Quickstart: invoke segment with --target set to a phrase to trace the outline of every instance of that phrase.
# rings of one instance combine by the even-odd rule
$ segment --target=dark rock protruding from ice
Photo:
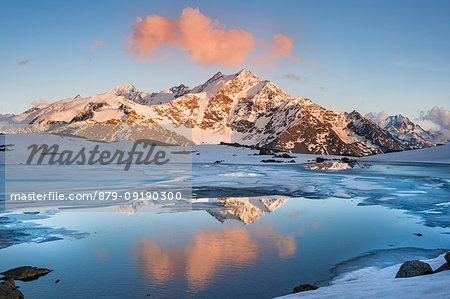
[[[0,273],[0,274],[4,275],[7,278],[11,278],[17,280],[27,281],[34,280],[51,272],[52,270],[44,268],[41,268],[29,266],[22,266]]]
[[[292,293],[297,293],[301,292],[310,291],[318,289],[318,287],[310,284],[303,284],[298,286],[293,289]]]
[[[412,261],[408,261],[402,264],[400,268],[395,277],[396,278],[401,278],[418,276],[422,275],[431,274],[433,273],[431,266],[427,263],[418,260],[414,260]]]

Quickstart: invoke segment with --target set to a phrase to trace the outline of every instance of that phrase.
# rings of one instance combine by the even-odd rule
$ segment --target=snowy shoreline
[[[204,144],[202,145],[196,145],[192,147],[194,151],[192,159],[193,163],[213,163],[216,161],[220,161],[224,163],[243,164],[264,164],[260,161],[266,156],[271,157],[271,155],[258,155],[258,150],[254,150],[244,147],[235,147],[228,145],[222,145]],[[361,157],[347,157],[363,163],[367,162],[372,163],[388,163],[392,162],[407,163],[431,163],[450,164],[450,144],[414,150],[412,150]],[[282,161],[281,165],[288,163],[289,160],[294,160],[294,164],[300,164],[315,163],[317,158],[322,158],[326,160],[339,161],[346,156],[330,155],[310,154],[288,153],[291,157],[287,159],[273,158]]]
[[[366,267],[340,275],[332,280],[329,286],[321,287],[315,290],[303,292],[277,297],[278,298],[371,298],[377,297],[384,298],[444,298],[449,295],[448,284],[450,280],[450,272],[449,270],[427,275],[418,276],[406,278],[394,278],[402,263],[401,263],[384,268],[378,269],[374,267]],[[423,261],[430,265],[434,271],[446,262],[444,257],[444,253],[435,258]]]
[[[183,153],[186,155],[176,155],[171,157],[183,162],[204,163],[251,164],[276,164],[281,165],[312,164],[320,162],[346,162],[342,160],[375,163],[388,163],[392,162],[409,163],[433,163],[450,164],[450,144],[419,149],[360,157],[333,155],[290,153],[267,150],[262,155],[259,149],[242,146],[235,146],[228,144],[198,144],[191,147],[179,146],[171,146],[167,148],[168,152]],[[14,150],[14,154],[10,153],[8,148],[6,152],[8,164],[14,164],[14,162],[24,162],[28,156],[29,152],[26,148],[32,143],[41,144],[45,142],[49,144],[57,144],[61,146],[62,150],[65,148],[81,148],[83,145],[88,147],[99,143],[92,140],[77,138],[73,136],[67,136],[38,133],[24,133],[18,134],[6,135],[5,142],[12,146]],[[135,141],[120,141],[118,142],[103,142],[101,146],[110,149],[122,148],[131,144]]]
[[[409,150],[405,151],[367,156],[357,159],[362,162],[394,162],[417,163],[435,163],[450,164],[450,144],[446,144],[439,146],[431,147],[415,150]]]

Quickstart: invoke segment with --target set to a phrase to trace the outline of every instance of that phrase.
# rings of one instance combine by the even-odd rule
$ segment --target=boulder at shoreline
[[[11,269],[1,273],[0,274],[4,275],[7,278],[11,278],[16,280],[27,281],[34,280],[51,272],[52,270],[44,268],[41,268],[29,266],[22,266],[12,269]]]
[[[431,274],[433,273],[431,266],[427,263],[418,260],[414,260],[412,261],[408,261],[402,264],[395,277],[396,278],[401,278],[418,276],[422,275]]]

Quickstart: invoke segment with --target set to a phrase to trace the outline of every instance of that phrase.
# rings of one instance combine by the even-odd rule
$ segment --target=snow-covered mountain
[[[431,141],[433,138],[428,132],[422,129],[419,125],[412,122],[406,117],[400,114],[392,116],[388,116],[378,122],[378,125],[385,130],[398,139],[399,139],[403,147],[409,149],[415,149],[427,147],[434,145]]]
[[[271,82],[260,78],[245,68],[236,74],[226,75],[219,72],[204,83],[191,89],[182,84],[157,93],[141,92],[131,85],[123,85],[103,94],[85,98],[77,97],[34,107],[21,114],[7,119],[7,123],[10,127],[19,124],[36,126],[42,129],[42,125],[57,124],[61,126],[70,126],[84,124],[168,124],[192,126],[192,140],[195,144],[229,142],[275,149],[284,151],[302,153],[351,155],[358,156],[428,146],[429,143],[401,139],[394,131],[386,130],[355,111],[348,113],[328,110],[305,98],[297,98],[290,95]],[[406,127],[402,134],[407,136]]]

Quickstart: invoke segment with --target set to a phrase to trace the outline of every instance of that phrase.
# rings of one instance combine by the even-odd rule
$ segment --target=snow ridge
[[[6,129],[23,125],[48,125],[52,124],[67,125],[77,123],[89,124],[108,123],[137,124],[141,123],[187,125],[192,126],[192,141],[196,144],[216,144],[222,142],[233,142],[245,145],[253,145],[285,151],[300,153],[348,155],[358,156],[432,146],[425,138],[424,131],[418,126],[401,116],[392,117],[381,124],[376,124],[355,111],[348,113],[328,110],[314,103],[309,99],[293,97],[271,82],[260,78],[246,68],[235,74],[227,75],[219,72],[202,84],[191,89],[187,85],[182,84],[157,93],[142,92],[129,83],[102,94],[84,98],[78,96],[74,98],[61,100],[54,103],[36,106],[17,116],[5,118],[0,124]]]

